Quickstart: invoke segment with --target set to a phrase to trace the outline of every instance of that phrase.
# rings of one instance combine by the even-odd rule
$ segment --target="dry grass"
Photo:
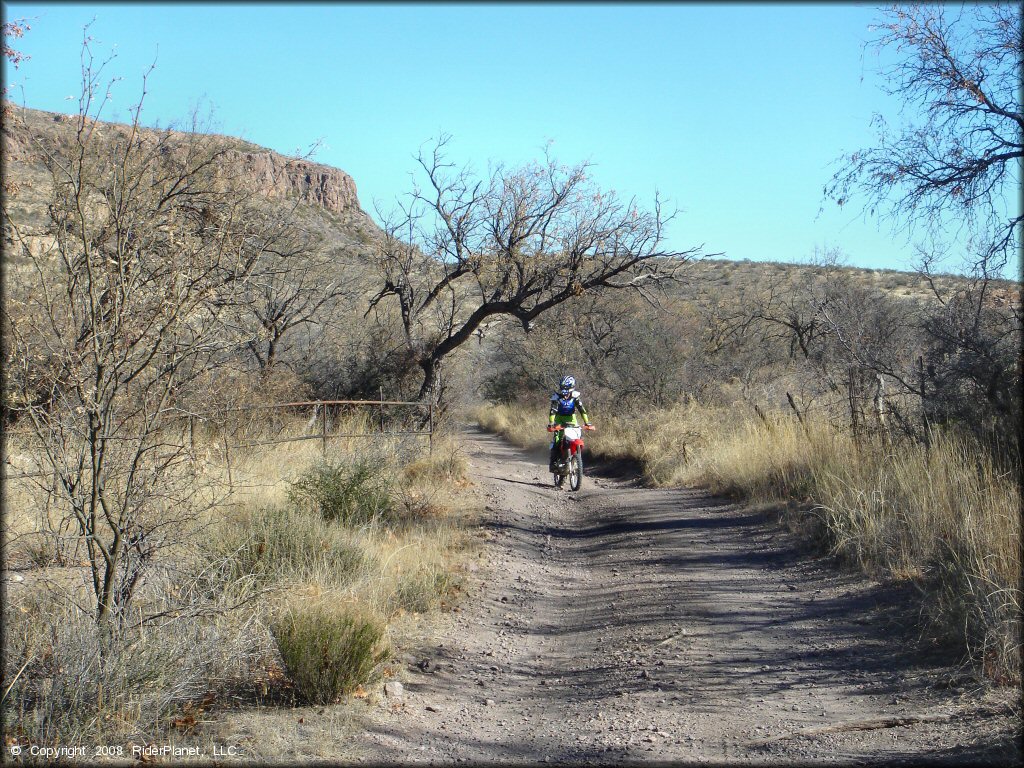
[[[78,607],[88,600],[76,600],[76,591],[53,581],[39,582],[9,590],[5,610],[4,657],[6,687],[3,701],[6,735],[24,744],[61,745],[124,743],[167,732],[180,708],[193,706],[214,688],[239,685],[259,666],[266,654],[258,612],[229,610],[238,600],[251,605],[251,585],[228,581],[218,585],[201,607],[204,615],[168,616],[140,627],[125,627],[113,639],[101,632],[90,613]]]
[[[802,502],[810,499],[813,468],[823,471],[830,468],[830,462],[852,449],[852,441],[824,425],[812,424],[805,428],[790,419],[776,419],[767,424],[760,421],[748,420],[721,431],[708,441],[693,460],[677,468],[673,475],[674,479],[687,484],[704,486],[716,493],[723,493],[759,502],[795,499]]]
[[[453,555],[468,541],[464,535],[465,513],[455,496],[465,483],[466,462],[454,437],[435,436],[434,451],[428,454],[425,438],[418,445],[398,435],[331,441],[324,456],[317,441],[271,446],[249,452],[233,467],[234,507],[224,521],[227,531],[220,539],[233,541],[240,532],[251,538],[253,528],[268,515],[286,516],[295,536],[320,541],[320,551],[347,550],[361,552],[365,567],[349,569],[284,565],[276,578],[284,580],[286,572],[298,588],[314,592],[344,587],[346,599],[361,602],[389,617],[401,611],[440,603],[440,596],[423,595],[419,587],[449,583]],[[392,512],[386,520],[367,521],[357,518],[350,524],[325,519],[313,509],[292,503],[292,490],[305,473],[322,462],[334,466],[368,465],[389,482]],[[365,423],[349,423],[335,427],[338,431],[351,432],[361,431]],[[285,551],[306,549],[289,542],[284,542]]]
[[[314,441],[315,448],[292,452],[289,444],[252,451],[232,470],[238,501],[217,536],[224,550],[236,552],[239,570],[255,573],[275,590],[265,604],[280,637],[284,627],[335,627],[335,622],[301,613],[306,604],[329,605],[387,631],[385,644],[400,645],[404,640],[398,627],[402,617],[441,608],[459,590],[458,559],[469,540],[464,531],[466,520],[455,495],[464,482],[466,463],[453,438],[436,436],[433,453],[427,453],[425,440],[417,446],[398,435],[330,442],[325,455]],[[295,661],[315,657],[302,651],[301,644],[332,635],[310,631],[288,633],[291,663],[305,682],[295,681],[304,690],[316,689],[317,671]],[[323,673],[322,679],[341,683],[313,697],[321,700],[360,683],[368,683],[378,664],[363,664],[354,676]],[[334,637],[330,658],[365,655]],[[335,428],[343,432],[363,432],[369,424],[348,422]]]
[[[781,420],[769,427],[760,422],[751,422],[711,445],[677,475],[680,479],[757,502],[795,500],[809,507],[834,552],[881,577],[913,579],[923,590],[923,608],[938,636],[963,643],[994,680],[1019,681],[1021,589],[1021,518],[1019,473],[999,471],[987,451],[965,439],[933,434],[930,451],[916,445],[892,446],[880,440],[863,440],[858,447],[849,435],[813,422],[805,429],[792,420]]]
[[[935,434],[930,452],[916,446],[896,451],[876,444],[851,453],[843,452],[813,465],[812,495],[838,550],[870,569],[882,568],[891,575],[914,577],[929,593],[924,608],[942,635],[961,638],[975,657],[981,659],[990,678],[1019,681],[1021,590],[1021,518],[1019,473],[1000,472],[986,453],[968,441]]]
[[[547,423],[547,410],[507,404],[488,404],[478,408],[476,414],[477,423],[484,429],[502,435],[518,446],[526,448],[539,448],[549,444],[549,436],[544,430]]]

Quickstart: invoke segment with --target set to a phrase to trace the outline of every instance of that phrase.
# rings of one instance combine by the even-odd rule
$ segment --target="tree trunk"
[[[266,371],[270,371],[273,367],[276,360],[277,347],[278,347],[279,334],[274,333],[268,341],[268,344],[266,358],[266,362],[264,367]]]
[[[881,374],[876,374],[876,389],[873,402],[876,419],[883,439],[886,443],[890,442],[890,435],[886,412],[886,407],[884,385],[884,380]]]
[[[440,383],[442,371],[442,359],[432,356],[428,356],[420,360],[420,365],[424,373],[423,381],[417,397],[418,402],[427,402],[433,399],[439,408],[444,409],[440,397],[441,392]]]
[[[850,411],[850,419],[851,427],[854,443],[859,446],[860,442],[858,391],[856,377],[856,369],[851,365],[848,369],[848,379],[847,383],[848,395],[848,400]]]

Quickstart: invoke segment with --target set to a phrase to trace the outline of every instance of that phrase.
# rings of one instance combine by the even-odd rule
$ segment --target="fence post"
[[[855,446],[860,447],[860,427],[858,399],[859,395],[855,378],[856,372],[855,366],[848,366],[848,400],[850,409],[851,427],[854,442]]]
[[[385,432],[384,413],[384,407],[383,403],[384,399],[383,392],[383,387],[381,384],[380,389],[380,430],[382,434]]]
[[[887,443],[891,442],[886,413],[885,393],[884,380],[882,374],[876,372],[876,388],[873,402],[875,414],[883,440]]]
[[[433,437],[434,425],[433,414],[434,412],[433,401],[428,403],[428,431],[429,453],[432,457],[433,451]]]
[[[194,457],[195,453],[195,416],[190,414],[189,419],[189,430],[190,446],[191,452]]]
[[[322,441],[322,455],[326,456],[327,432],[327,406],[321,403],[322,417],[322,428],[321,433]]]

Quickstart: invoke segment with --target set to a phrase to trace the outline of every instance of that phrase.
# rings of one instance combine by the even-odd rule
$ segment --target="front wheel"
[[[569,467],[569,487],[571,491],[578,491],[582,483],[583,467],[582,451],[578,451],[570,458]]]

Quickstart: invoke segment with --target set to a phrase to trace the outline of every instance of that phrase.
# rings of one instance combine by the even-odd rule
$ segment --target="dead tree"
[[[283,348],[298,329],[313,326],[322,327],[330,323],[338,302],[352,295],[351,276],[318,244],[313,243],[309,237],[296,235],[274,253],[268,253],[247,282],[245,295],[239,303],[240,328],[248,338],[245,347],[261,372],[267,374],[273,369]]]
[[[657,199],[651,212],[599,189],[587,178],[587,165],[565,168],[546,155],[544,161],[511,170],[499,165],[485,178],[475,178],[468,170],[454,171],[443,155],[448,138],[443,136],[429,153],[418,156],[428,184],[414,190],[396,214],[386,217],[385,232],[375,257],[380,281],[367,314],[387,299],[394,301],[400,314],[407,347],[423,373],[419,396],[425,399],[437,389],[443,360],[468,340],[490,317],[509,316],[526,327],[543,313],[585,292],[632,288],[643,291],[671,275],[675,267],[698,251],[697,247],[680,252],[664,247],[664,227],[671,217],[664,215]]]
[[[1024,216],[1014,203],[1019,195],[1019,168],[1024,155],[1024,111],[1021,104],[1020,69],[1024,54],[1019,3],[978,3],[956,8],[942,4],[895,5],[885,11],[883,21],[872,28],[879,33],[873,44],[893,56],[893,64],[883,70],[888,93],[923,109],[923,116],[894,133],[878,115],[879,144],[843,157],[843,167],[826,186],[825,195],[842,206],[856,193],[865,195],[865,210],[890,217],[898,230],[919,224],[937,236],[966,227],[975,246],[974,269],[993,276],[1017,253]]]

